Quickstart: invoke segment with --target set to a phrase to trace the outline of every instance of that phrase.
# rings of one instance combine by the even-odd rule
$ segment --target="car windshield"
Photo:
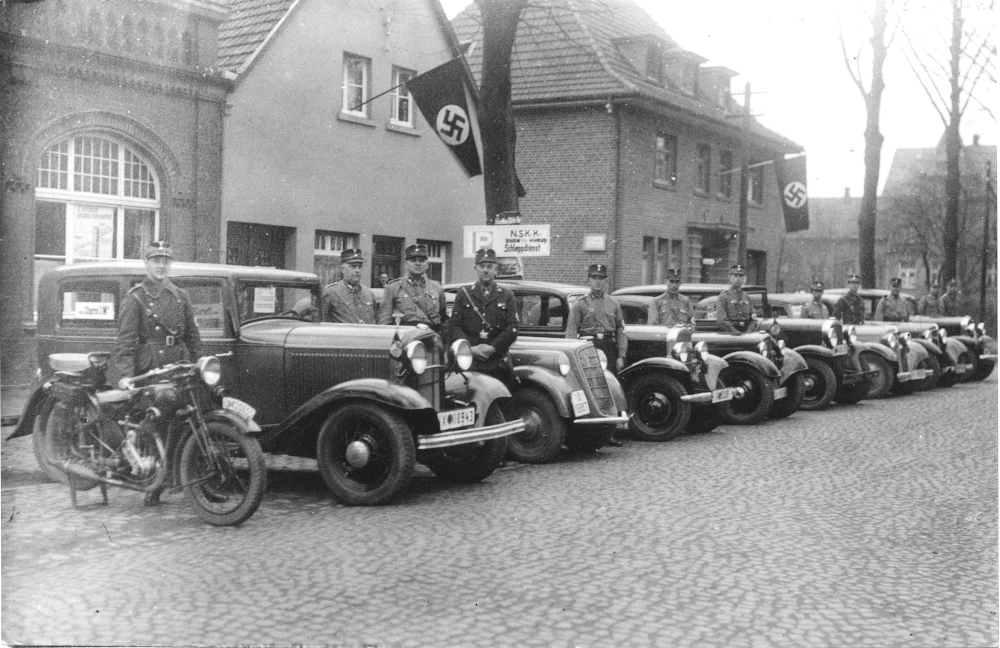
[[[262,281],[243,281],[238,284],[237,301],[241,323],[268,318],[283,317],[315,321],[319,311],[319,299],[318,288],[313,286],[293,285]]]

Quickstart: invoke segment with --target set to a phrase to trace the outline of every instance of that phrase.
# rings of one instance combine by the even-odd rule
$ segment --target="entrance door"
[[[380,286],[379,279],[380,274],[386,273],[390,280],[401,276],[404,238],[373,235],[373,249],[371,265],[371,286],[375,287]]]
[[[702,259],[700,283],[726,283],[728,279],[729,263],[729,252],[730,236],[724,232],[710,231],[703,232],[701,253]]]
[[[294,234],[294,228],[250,223],[229,222],[227,226],[227,263],[234,265],[263,266],[284,269],[286,243]]]

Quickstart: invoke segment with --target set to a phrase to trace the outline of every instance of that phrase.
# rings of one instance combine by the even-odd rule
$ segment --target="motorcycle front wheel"
[[[232,526],[240,524],[252,516],[261,503],[266,486],[266,466],[264,456],[258,441],[245,435],[236,425],[226,420],[208,420],[202,434],[192,434],[186,439],[181,455],[180,476],[187,501],[202,520],[215,526]]]

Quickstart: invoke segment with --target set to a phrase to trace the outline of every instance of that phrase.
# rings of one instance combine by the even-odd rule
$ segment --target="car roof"
[[[208,276],[249,279],[299,281],[318,281],[317,275],[310,273],[254,266],[184,262],[171,263],[169,277]],[[145,263],[140,260],[128,260],[88,263],[81,263],[59,266],[46,272],[56,278],[61,276],[88,275],[116,276],[124,274],[145,274]]]
[[[582,292],[589,292],[590,288],[586,286],[563,283],[538,281],[497,279],[496,284],[509,288],[543,289],[561,293],[567,293],[576,294]],[[475,282],[465,282],[453,283],[443,286],[443,290],[456,290],[464,286],[472,286]]]
[[[787,303],[807,303],[812,301],[812,293],[798,292],[796,293],[768,293],[768,301],[773,304],[782,302]]]
[[[890,295],[890,290],[886,289],[866,288],[860,288],[857,293],[863,297],[870,297],[875,296],[880,297]],[[846,288],[833,288],[825,291],[825,292],[839,295],[846,294],[849,290]],[[900,296],[909,299],[916,299],[911,293],[902,293],[901,291]]]
[[[615,296],[624,295],[658,295],[667,291],[667,284],[649,284],[620,288],[611,294]],[[726,283],[682,283],[680,287],[680,293],[687,293],[695,292],[702,293],[711,292],[720,293],[730,289],[730,284]],[[766,286],[760,285],[743,285],[742,290],[749,292],[766,292]]]

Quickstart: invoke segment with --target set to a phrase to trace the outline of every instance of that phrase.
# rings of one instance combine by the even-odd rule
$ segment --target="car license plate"
[[[848,344],[840,344],[833,350],[833,354],[836,356],[844,355],[848,353]]]
[[[924,380],[927,376],[927,370],[923,369],[914,369],[912,372],[912,379],[917,380]]]
[[[462,409],[447,411],[438,413],[439,426],[442,431],[470,426],[475,424],[475,407],[468,407]]]
[[[576,390],[571,393],[571,403],[572,403],[575,416],[582,416],[590,413],[590,407],[585,392],[582,390]]]
[[[724,402],[732,400],[735,392],[735,388],[723,388],[712,392],[712,403]]]
[[[971,369],[971,365],[965,364],[957,364],[955,367],[955,373],[964,373]]]
[[[246,420],[249,421],[253,420],[256,413],[256,409],[244,402],[236,398],[225,396],[227,397],[223,397],[223,408],[232,411]]]
[[[774,400],[779,400],[785,398],[787,395],[787,388],[785,387],[775,388],[774,396]]]

